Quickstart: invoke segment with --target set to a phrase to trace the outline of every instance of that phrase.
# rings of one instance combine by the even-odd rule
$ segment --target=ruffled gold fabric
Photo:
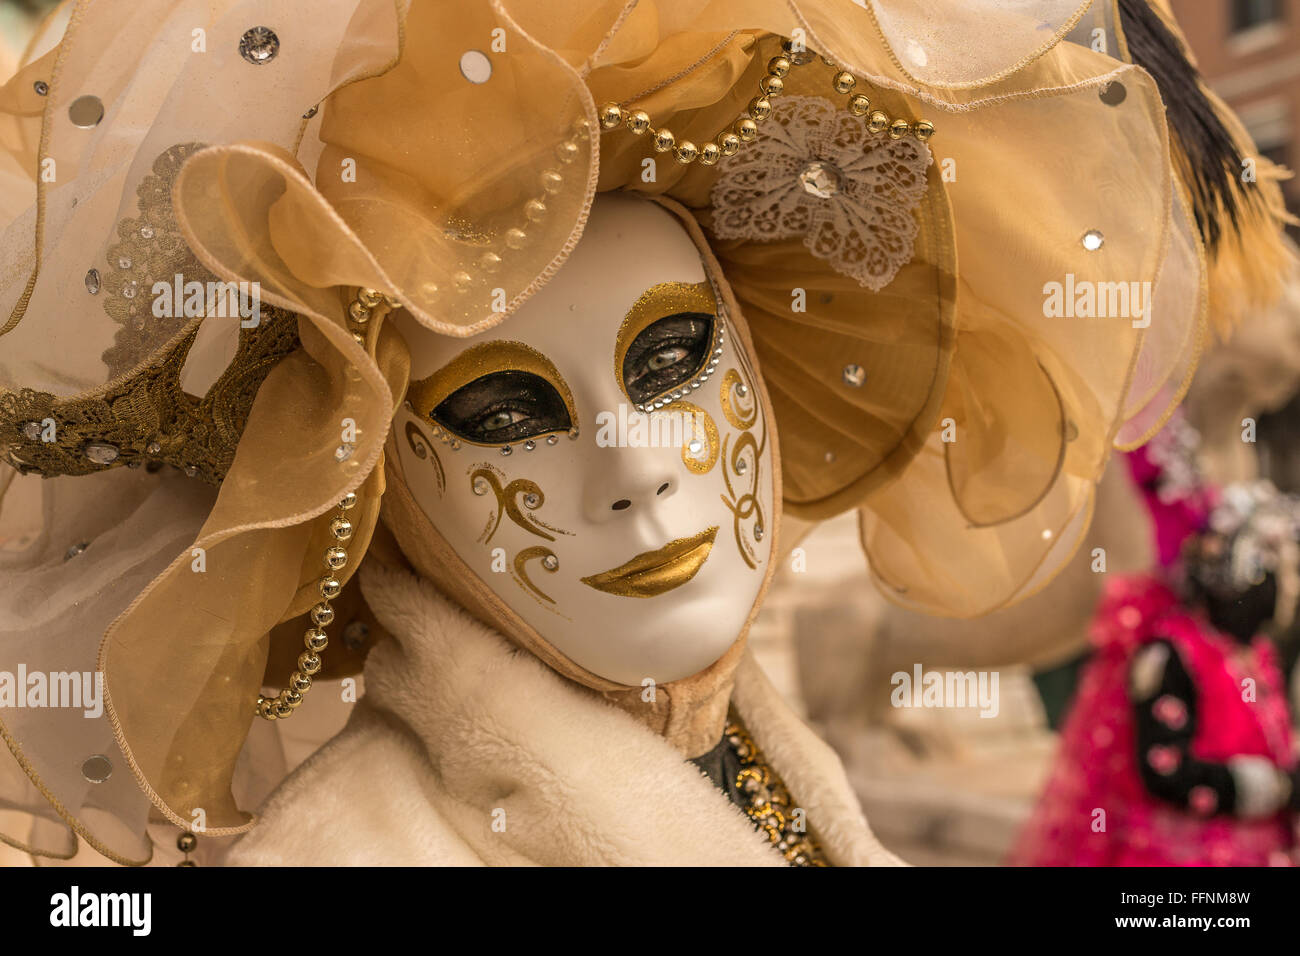
[[[296,315],[301,346],[265,376],[216,501],[192,501],[142,569],[147,587],[96,605],[115,741],[139,785],[105,797],[56,754],[103,746],[64,727],[8,735],[58,818],[119,861],[141,860],[139,790],[172,822],[187,826],[203,808],[209,832],[236,832],[252,823],[228,791],[266,660],[268,632],[307,609],[330,507],[354,488],[367,509],[352,551],[364,550],[383,493],[382,444],[407,377],[402,344],[378,321],[363,348],[347,333],[343,309],[357,286],[382,290],[434,332],[469,337],[499,324],[560,267],[579,237],[596,190],[630,189],[682,203],[709,236],[712,186],[723,167],[680,166],[622,128],[601,133],[596,109],[607,101],[647,111],[657,123],[702,144],[740,115],[784,36],[853,73],[881,109],[937,127],[911,260],[878,293],[844,277],[797,240],[713,240],[713,250],[751,329],[782,443],[785,507],[814,520],[857,507],[873,572],[895,601],[937,614],[976,615],[1033,592],[1065,562],[1087,528],[1094,486],[1112,447],[1145,441],[1182,395],[1204,338],[1209,268],[1188,207],[1154,80],[1124,57],[1112,4],[1049,0],[1033,10],[986,0],[720,0],[404,2],[280,3],[213,2],[202,16],[160,0],[78,3],[61,44],[24,66],[0,92],[0,182],[21,178],[24,189],[6,189],[0,304],[0,387],[74,396],[110,385],[114,322],[86,286],[88,268],[103,269],[119,223],[137,214],[137,187],[156,157],[178,143],[207,143],[178,172],[170,198],[185,244],[205,270],[226,281],[258,281],[264,302]],[[1072,282],[1149,288],[1149,326],[1129,315],[1064,317],[1045,313],[1046,284]],[[830,65],[817,59],[790,73],[787,95],[822,97],[842,109]],[[244,57],[239,42],[255,26],[275,30],[279,45],[271,58]],[[132,357],[146,367],[175,332],[145,326]],[[74,99],[98,96],[105,118],[90,130],[68,121]],[[356,424],[356,447],[338,456],[342,419]],[[87,830],[86,813],[100,809],[115,822]],[[192,548],[206,549],[207,572],[191,571]],[[793,289],[805,291],[807,311],[791,310]],[[56,178],[41,178],[42,160],[55,160]],[[1268,245],[1263,226],[1243,241]],[[27,633],[60,636],[26,620]]]

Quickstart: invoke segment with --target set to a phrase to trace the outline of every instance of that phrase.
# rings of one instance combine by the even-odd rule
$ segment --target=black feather
[[[1200,74],[1189,60],[1180,38],[1174,34],[1146,0],[1119,0],[1118,5],[1122,27],[1133,62],[1147,70],[1155,79],[1166,108],[1168,124],[1187,161],[1189,183],[1197,225],[1208,250],[1216,249],[1226,227],[1221,217],[1226,216],[1234,232],[1239,224],[1241,195],[1235,187],[1236,178],[1242,168],[1242,157],[1236,143],[1203,91]]]

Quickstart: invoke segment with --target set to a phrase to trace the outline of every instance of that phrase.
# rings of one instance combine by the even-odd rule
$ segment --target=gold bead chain
[[[290,676],[287,686],[272,698],[259,694],[256,703],[256,713],[269,721],[290,717],[302,703],[322,665],[321,652],[329,645],[325,629],[335,617],[330,601],[338,596],[343,586],[335,574],[347,565],[349,555],[344,545],[352,538],[355,528],[346,515],[356,505],[358,498],[355,492],[350,492],[337,504],[338,512],[329,525],[334,543],[324,551],[323,559],[327,570],[316,583],[322,600],[313,606],[309,612],[312,623],[304,635],[305,651],[298,657],[298,667]],[[367,346],[365,328],[375,309],[382,305],[390,309],[398,304],[375,290],[360,289],[348,309],[348,327],[354,339],[364,350]]]
[[[744,144],[756,140],[760,124],[772,114],[772,99],[784,93],[785,78],[792,67],[813,61],[814,57],[794,50],[787,39],[783,43],[784,55],[774,57],[767,63],[767,73],[759,82],[759,95],[751,100],[744,115],[699,148],[689,140],[679,142],[668,128],[654,126],[649,115],[643,110],[627,110],[616,103],[607,103],[600,109],[599,118],[602,129],[608,131],[624,126],[636,136],[649,134],[655,152],[673,152],[678,163],[685,165],[698,161],[702,166],[714,166],[724,156],[734,155]],[[910,134],[927,143],[935,131],[934,125],[925,119],[913,124],[901,118],[894,119],[882,110],[872,111],[869,97],[854,91],[858,81],[850,72],[838,70],[831,81],[836,93],[848,96],[846,107],[853,116],[867,116],[867,127],[874,133],[888,132],[891,138],[898,139]],[[835,63],[822,57],[823,62],[834,68]]]

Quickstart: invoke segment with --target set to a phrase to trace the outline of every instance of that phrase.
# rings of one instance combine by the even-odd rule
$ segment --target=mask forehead
[[[427,377],[470,345],[486,339],[503,338],[525,342],[560,365],[560,357],[581,356],[580,362],[560,367],[572,386],[580,378],[594,384],[593,372],[613,374],[616,335],[628,313],[649,289],[664,282],[700,283],[708,281],[698,250],[672,214],[647,201],[625,196],[603,196],[594,206],[583,237],[566,263],[552,279],[497,328],[468,340],[423,333],[410,321],[403,326],[412,350],[412,380]],[[610,361],[596,370],[592,361],[603,348]]]

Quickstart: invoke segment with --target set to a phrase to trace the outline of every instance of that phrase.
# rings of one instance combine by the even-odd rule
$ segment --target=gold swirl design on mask
[[[526,567],[527,562],[534,559],[543,560],[542,569],[548,573],[554,574],[558,568],[558,563],[553,567],[547,567],[544,562],[547,557],[555,558],[554,552],[544,546],[534,546],[521,550],[513,560],[513,567],[516,579],[519,584],[532,594],[549,603],[554,604],[554,599],[547,595],[529,579]]]
[[[665,407],[662,412],[679,414],[685,422],[690,423],[690,435],[684,428],[682,434],[683,444],[681,452],[682,461],[692,473],[700,475],[706,474],[714,468],[720,454],[719,431],[716,424],[709,413],[694,403],[684,400],[678,400]],[[700,441],[704,447],[700,450],[707,449],[707,456],[702,458],[692,453],[690,447],[691,441]]]
[[[435,471],[439,495],[442,496],[445,490],[445,472],[436,451],[428,438],[420,428],[416,421],[408,420],[405,427],[405,436],[409,446],[418,459],[431,461]]]
[[[735,368],[727,370],[722,379],[720,387],[720,399],[724,417],[734,427],[742,431],[750,429],[756,423],[758,412],[758,404],[752,391],[745,386],[739,373]],[[745,393],[744,398],[735,393],[737,385],[743,388]]]
[[[760,438],[756,439],[752,430],[759,417],[758,403],[752,387],[747,385],[736,369],[729,369],[722,378],[720,397],[725,418],[732,425],[742,431],[728,451],[731,435],[726,436],[722,442],[723,475],[726,492],[722,499],[733,515],[734,537],[741,557],[750,568],[757,568],[759,561],[756,545],[762,532],[769,531],[758,495],[761,484],[761,458],[766,448],[767,430],[765,418],[762,424]],[[758,534],[744,535],[744,526],[752,519],[752,528],[764,529]],[[750,406],[748,413],[737,399],[748,396]],[[738,489],[742,478],[746,480],[748,487]],[[746,394],[741,396],[735,393],[743,387]],[[737,480],[733,485],[733,474]]]
[[[525,508],[530,511],[537,511],[545,502],[545,495],[538,484],[528,479],[516,479],[503,486],[495,473],[489,468],[479,467],[470,474],[471,487],[480,477],[486,481],[494,494],[497,504],[496,512],[480,539],[480,543],[489,543],[499,528],[502,516],[507,516],[522,529],[550,541],[556,540],[555,535],[573,533],[552,526],[525,512]],[[519,497],[532,494],[536,496],[536,502],[531,506],[519,504]]]

